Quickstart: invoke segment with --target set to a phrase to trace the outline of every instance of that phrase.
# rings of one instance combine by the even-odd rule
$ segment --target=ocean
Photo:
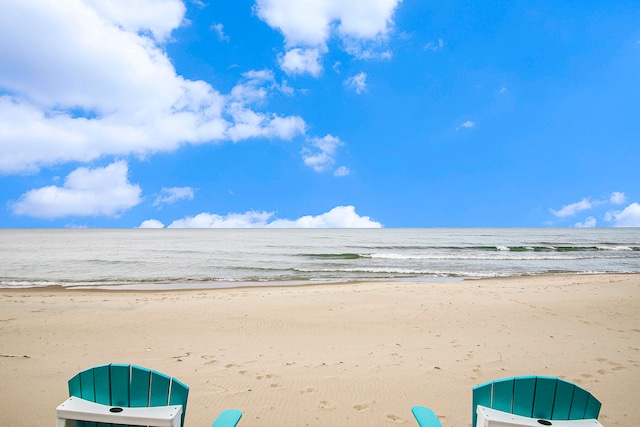
[[[214,288],[246,286],[290,285],[379,280],[449,281],[476,278],[557,274],[640,273],[640,228],[446,229],[419,229],[0,229],[0,288],[25,288],[50,286],[156,290],[194,288]]]

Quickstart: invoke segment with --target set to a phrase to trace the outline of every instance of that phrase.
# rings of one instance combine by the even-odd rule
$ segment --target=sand
[[[607,427],[636,425],[640,418],[640,275],[560,276],[472,280],[443,283],[411,282],[377,282],[291,287],[277,287],[149,292],[52,289],[0,290],[0,419],[3,426],[55,426],[55,407],[67,397],[67,379],[90,366],[113,362],[138,364],[174,376],[190,386],[186,427],[209,426],[222,409],[238,408],[244,415],[238,426],[418,426],[411,414],[412,405],[427,405],[437,413],[444,426],[470,426],[472,386],[498,378],[519,375],[553,375],[569,380],[591,391],[603,403],[600,420]]]

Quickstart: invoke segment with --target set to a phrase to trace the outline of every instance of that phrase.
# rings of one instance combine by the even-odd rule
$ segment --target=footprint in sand
[[[320,401],[319,403],[320,405],[318,406],[322,409],[325,409],[330,410],[335,409],[331,402],[327,401]]]
[[[407,422],[402,417],[392,414],[387,414],[386,417],[389,420],[395,423],[400,424],[404,424]]]
[[[316,389],[312,387],[309,387],[305,389],[299,391],[299,394],[302,394],[313,393],[317,391]]]
[[[358,404],[353,407],[356,411],[361,412],[365,411],[371,408],[366,404]]]

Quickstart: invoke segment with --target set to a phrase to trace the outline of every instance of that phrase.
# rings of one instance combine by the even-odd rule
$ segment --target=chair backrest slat
[[[479,385],[473,388],[472,397],[472,406],[473,410],[472,417],[472,427],[476,427],[476,421],[477,417],[476,410],[477,406],[480,405],[487,407],[491,407],[492,393],[492,383],[484,383],[486,384]]]
[[[163,374],[154,371],[151,375],[150,405],[151,406],[166,406],[168,403],[170,387],[170,382],[171,378]]]
[[[558,381],[557,386],[552,419],[563,420],[568,420],[572,405],[573,397],[576,387],[572,384],[565,381]]]
[[[86,400],[95,401],[96,399],[95,394],[94,375],[93,371],[85,371],[79,374],[80,384],[80,388],[78,397],[80,397]]]
[[[583,419],[586,409],[589,398],[589,393],[581,388],[575,388],[569,417],[570,420]]]
[[[120,365],[112,364],[110,367],[111,395],[111,405],[126,407],[130,406],[130,391],[129,387],[130,381],[130,365]]]
[[[95,397],[95,402],[106,405],[111,405],[110,378],[110,369],[109,365],[104,365],[93,368],[94,381]]]
[[[514,385],[512,414],[530,417],[532,416],[532,403],[534,399],[536,387],[536,377],[523,377],[517,379]]]
[[[130,407],[146,407],[150,406],[149,398],[151,371],[148,369],[136,366],[132,366],[131,369],[130,396]]]
[[[512,402],[514,387],[514,379],[509,378],[505,379],[494,381],[493,385],[492,406],[493,408],[501,411],[510,412],[512,411]]]
[[[588,401],[585,410],[584,418],[587,419],[597,418],[600,412],[601,404],[593,395],[589,394]]]
[[[183,405],[183,416],[186,411],[186,407],[188,396],[189,388],[178,380],[173,377],[171,385],[171,389],[169,401],[169,405]]]
[[[532,417],[543,419],[552,419],[553,413],[554,402],[556,398],[557,385],[558,383],[557,379],[552,377],[538,377],[536,381],[535,394],[534,399],[532,402]]]

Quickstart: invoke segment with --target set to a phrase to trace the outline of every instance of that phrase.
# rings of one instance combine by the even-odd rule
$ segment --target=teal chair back
[[[473,388],[472,416],[473,422],[472,426],[476,427],[477,419],[476,409],[480,405],[521,416],[549,420],[561,420],[596,419],[600,413],[601,404],[592,394],[576,385],[559,378],[538,376],[524,376],[501,379],[479,385]]]
[[[118,364],[109,364],[94,367],[81,372],[68,381],[69,395],[105,405],[125,407],[144,407],[182,405],[182,416],[181,425],[184,425],[184,420],[189,388],[178,380],[152,370],[134,365]],[[91,427],[96,425],[95,423],[83,422],[77,422],[78,427]]]

